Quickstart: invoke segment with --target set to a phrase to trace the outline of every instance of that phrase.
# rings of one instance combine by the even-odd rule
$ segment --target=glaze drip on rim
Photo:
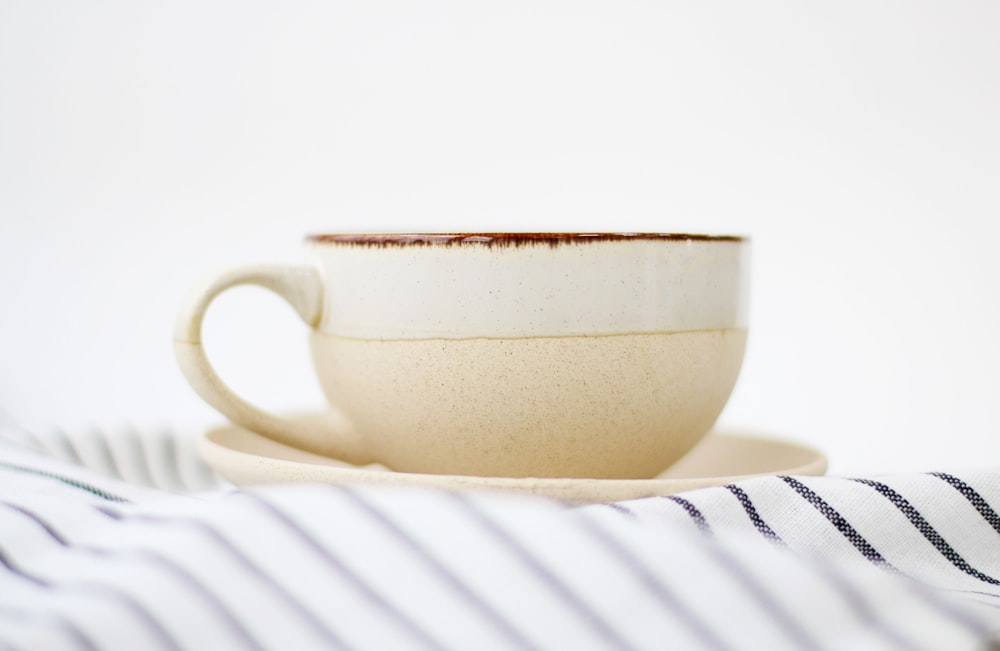
[[[512,233],[392,233],[370,234],[315,234],[307,236],[307,242],[382,247],[415,245],[420,246],[433,246],[479,245],[490,247],[523,246],[539,244],[546,244],[553,247],[565,244],[575,244],[591,242],[622,241],[632,240],[742,242],[748,239],[741,236],[669,233],[561,233],[539,232],[516,232]]]

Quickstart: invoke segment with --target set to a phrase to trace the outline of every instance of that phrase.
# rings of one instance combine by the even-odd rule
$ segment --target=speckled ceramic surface
[[[318,330],[326,334],[363,339],[444,339],[584,336],[747,328],[749,242],[740,238],[649,234],[548,234],[536,233],[421,236],[313,236],[307,240],[306,251],[326,281]]]
[[[393,472],[379,466],[359,467],[285,446],[233,425],[227,425],[208,431],[199,442],[199,450],[204,459],[225,479],[239,486],[288,482],[318,482],[336,484],[388,484],[460,490],[483,490],[525,493],[575,502],[605,502],[669,494],[711,486],[722,485],[753,476],[777,474],[806,475],[823,475],[827,466],[826,458],[818,451],[795,443],[746,434],[714,433],[707,436],[681,460],[654,478],[643,480],[481,477]],[[299,420],[323,420],[325,415],[302,416]]]
[[[650,478],[688,451],[711,427],[728,399],[738,376],[746,343],[748,242],[739,237],[643,233],[470,233],[465,234],[319,235],[306,240],[311,267],[250,267],[223,274],[202,287],[182,311],[175,334],[175,347],[182,370],[198,393],[232,421],[286,445],[359,464],[377,461],[397,471],[480,476]],[[201,323],[209,304],[221,291],[238,284],[257,284],[285,297],[312,329],[311,342],[317,376],[331,406],[342,417],[337,426],[288,420],[259,410],[232,393],[213,369],[201,344]]]

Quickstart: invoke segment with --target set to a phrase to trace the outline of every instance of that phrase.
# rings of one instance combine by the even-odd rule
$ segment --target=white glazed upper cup
[[[734,386],[743,354],[747,328],[749,243],[741,237],[642,233],[490,233],[442,234],[314,235],[305,244],[312,265],[300,267],[249,267],[225,273],[199,288],[179,315],[174,344],[182,370],[198,393],[232,421],[279,442],[357,463],[380,461],[396,471],[515,476],[646,477],[657,474],[686,452],[711,428]],[[210,302],[223,290],[238,284],[257,284],[284,296],[312,329],[311,342],[317,374],[337,418],[308,423],[281,418],[256,409],[231,392],[210,366],[201,344],[201,321]]]

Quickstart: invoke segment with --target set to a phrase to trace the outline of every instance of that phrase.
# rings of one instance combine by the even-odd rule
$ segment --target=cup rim
[[[679,233],[629,232],[505,232],[453,233],[449,232],[399,233],[386,232],[382,233],[314,233],[306,236],[306,242],[312,244],[332,244],[386,247],[391,246],[443,246],[466,245],[501,246],[520,246],[532,244],[546,244],[553,246],[572,243],[622,241],[682,241],[742,243],[750,240],[747,236]]]

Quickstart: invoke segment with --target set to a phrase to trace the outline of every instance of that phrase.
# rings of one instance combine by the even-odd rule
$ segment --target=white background
[[[202,426],[219,420],[182,381],[172,358],[169,332],[183,294],[198,278],[230,264],[298,261],[302,234],[320,231],[411,230],[650,230],[749,234],[754,240],[752,334],[742,378],[719,424],[810,443],[829,453],[834,473],[858,473],[963,468],[1000,463],[1000,225],[1000,5],[993,1],[881,2],[554,0],[248,2],[243,0],[0,1],[0,410],[28,427],[134,423]],[[248,288],[222,298],[208,321],[208,343],[225,376],[250,397],[278,410],[317,409],[323,401],[310,376],[303,326],[279,299]]]

